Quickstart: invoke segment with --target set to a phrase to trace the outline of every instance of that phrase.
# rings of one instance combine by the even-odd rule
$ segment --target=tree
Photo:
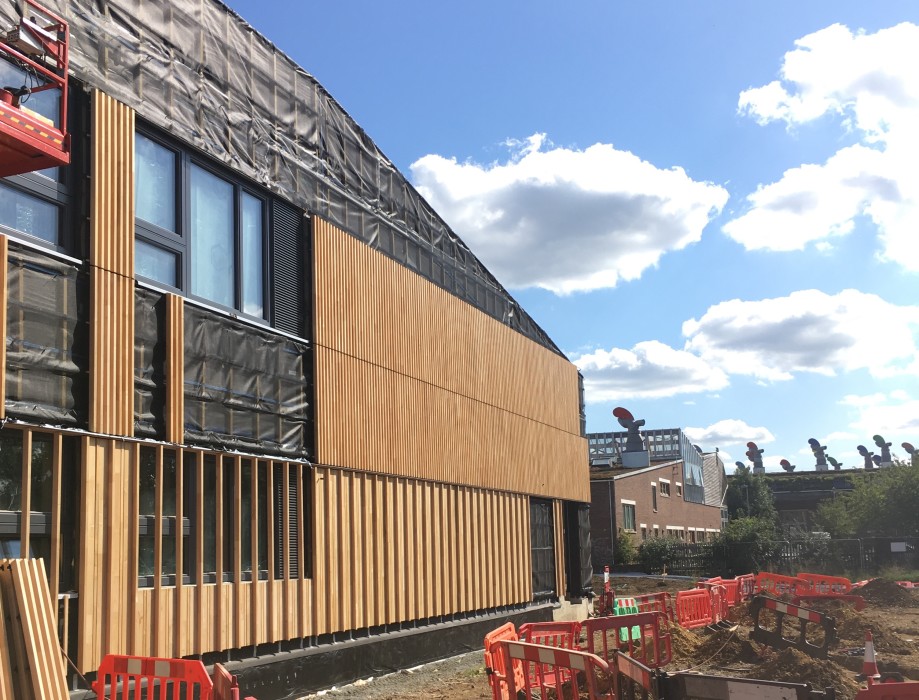
[[[853,491],[819,505],[817,513],[817,521],[821,527],[835,537],[878,535],[919,536],[919,509],[916,505],[919,501],[919,467],[906,462],[897,461],[891,467],[859,473],[855,478]]]
[[[754,475],[748,468],[742,469],[738,468],[730,482],[725,498],[725,502],[731,519],[737,518],[750,517],[762,519],[774,527],[777,517],[772,494],[763,475]]]

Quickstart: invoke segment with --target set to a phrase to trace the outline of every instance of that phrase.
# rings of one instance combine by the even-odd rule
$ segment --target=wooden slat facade
[[[314,278],[314,317],[317,406],[317,459],[320,463],[390,474],[581,501],[589,500],[587,441],[580,436],[577,373],[575,366],[316,216],[313,222]]]
[[[90,209],[90,296],[91,306],[90,329],[90,395],[89,428],[91,432],[129,436],[133,435],[133,411],[134,271],[134,111],[96,90],[92,100],[92,157]]]
[[[579,434],[577,372],[570,363],[325,222],[313,219],[315,466],[299,461],[216,452],[184,446],[184,300],[176,294],[166,294],[165,353],[165,434],[161,443],[134,441],[134,223],[133,112],[97,91],[93,95],[90,249],[90,435],[12,425],[3,429],[23,432],[22,503],[31,501],[33,439],[51,433],[52,482],[49,562],[51,596],[60,597],[64,648],[75,646],[79,671],[95,671],[104,653],[181,657],[524,604],[532,599],[529,495],[555,499],[557,572],[564,581],[561,499],[589,501],[586,441]],[[5,332],[7,245],[0,235],[0,326]],[[80,451],[73,490],[64,491],[67,451]],[[29,551],[31,510],[22,507],[22,551]],[[76,560],[75,592],[64,590],[61,571]],[[71,620],[71,600],[79,595],[77,612]],[[5,370],[0,373],[0,400],[4,397]]]

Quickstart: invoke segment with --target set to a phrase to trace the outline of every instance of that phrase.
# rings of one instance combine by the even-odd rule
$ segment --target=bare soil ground
[[[752,623],[746,604],[733,608],[731,618],[738,625],[734,630],[708,631],[687,631],[675,625],[671,629],[674,661],[663,670],[670,672],[689,670],[718,675],[809,683],[816,688],[835,687],[839,700],[853,700],[859,686],[854,677],[862,669],[865,629],[872,629],[880,672],[899,672],[906,680],[919,680],[919,593],[901,589],[891,582],[874,581],[860,592],[869,604],[862,612],[840,603],[810,604],[836,619],[839,642],[827,660],[816,660],[792,648],[780,652],[749,640]],[[421,698],[460,700],[486,700],[492,696],[484,670],[482,652],[478,651],[420,667],[305,697],[309,698],[386,700]],[[617,577],[610,580],[618,597],[663,591],[674,593],[694,586],[690,579]],[[596,579],[596,587],[602,590],[602,579]]]

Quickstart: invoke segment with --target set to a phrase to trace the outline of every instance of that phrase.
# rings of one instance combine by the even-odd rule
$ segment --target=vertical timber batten
[[[95,89],[92,99],[92,137],[90,219],[90,391],[89,428],[91,432],[133,437],[134,342],[134,111]]]
[[[166,441],[176,444],[184,443],[184,299],[174,294],[166,294],[166,301],[166,377]]]

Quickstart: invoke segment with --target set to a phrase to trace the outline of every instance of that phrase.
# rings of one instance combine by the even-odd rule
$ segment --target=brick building
[[[620,467],[625,433],[588,433],[591,467],[591,532],[593,565],[597,567],[616,562],[615,543],[617,533],[621,530],[632,534],[637,544],[650,537],[669,537],[688,542],[706,541],[722,529],[722,503],[726,485],[723,465],[717,452],[703,454],[678,428],[642,431],[643,438],[652,466],[637,469]]]

